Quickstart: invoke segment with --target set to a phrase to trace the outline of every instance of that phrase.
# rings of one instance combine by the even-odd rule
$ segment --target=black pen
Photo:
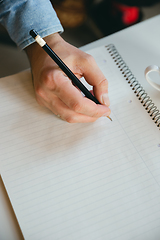
[[[36,31],[32,29],[30,32],[30,34],[36,41],[44,50],[56,63],[60,68],[71,80],[81,91],[87,98],[93,101],[97,104],[101,104],[100,103],[91,93],[82,83],[74,74],[66,65],[58,56],[47,44],[44,40],[44,39],[40,37],[40,36]],[[112,121],[112,120],[108,115],[107,117]]]

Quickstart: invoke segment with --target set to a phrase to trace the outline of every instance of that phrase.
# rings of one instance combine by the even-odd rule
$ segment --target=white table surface
[[[157,16],[114,34],[87,45],[81,48],[82,50],[86,51],[92,48],[113,43],[116,47],[131,70],[139,81],[154,100],[160,110],[160,92],[153,89],[150,86],[146,81],[144,77],[144,71],[147,66],[152,64],[156,64],[160,66],[160,15]],[[19,240],[24,238],[21,232],[17,221],[12,208],[1,178],[0,179],[0,240]]]

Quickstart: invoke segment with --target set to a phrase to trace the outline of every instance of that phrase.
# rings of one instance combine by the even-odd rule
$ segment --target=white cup
[[[149,76],[150,73],[153,72],[158,72],[160,75],[160,67],[159,67],[155,65],[150,65],[152,66],[148,66],[145,70],[145,77],[149,84],[153,87],[159,91],[160,91],[160,84],[155,83]]]

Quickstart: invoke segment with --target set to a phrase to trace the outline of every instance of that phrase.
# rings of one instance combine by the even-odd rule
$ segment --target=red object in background
[[[113,4],[114,11],[116,14],[117,10],[119,12],[121,12],[122,16],[122,20],[123,24],[127,26],[130,25],[131,25],[137,22],[139,18],[140,11],[138,7],[134,6],[129,6],[125,5],[115,2]]]

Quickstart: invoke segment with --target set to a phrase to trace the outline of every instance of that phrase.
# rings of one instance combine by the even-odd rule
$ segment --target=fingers
[[[52,99],[52,101],[48,102],[47,102],[41,98],[40,100],[38,96],[37,99],[37,100],[39,104],[44,106],[51,110],[54,114],[61,118],[61,119],[70,123],[75,123],[80,122],[82,123],[93,122],[97,120],[97,118],[92,117],[88,116],[78,113],[75,112],[67,107],[57,96],[53,96]]]
[[[59,101],[59,107],[56,111],[59,115],[63,116],[64,119],[68,118],[68,116],[66,116],[67,111],[65,110],[72,110],[72,112],[69,112],[69,115],[74,113],[85,115],[94,119],[94,120],[104,115],[107,116],[110,114],[110,109],[107,107],[102,105],[98,105],[93,102],[85,97],[83,97],[81,93],[77,88],[73,86],[72,82],[67,78],[69,77],[64,76],[64,73],[58,69],[53,71],[55,72],[53,74],[52,70],[49,74],[48,72],[48,76],[45,80],[42,85],[42,89],[45,89],[47,93],[47,97],[44,91],[40,90],[38,91],[38,95],[42,97],[46,103],[50,102],[50,108],[51,110],[51,105],[53,106],[55,104],[53,100],[55,96],[61,100],[64,104],[63,106]],[[52,108],[53,113],[56,109],[52,107]],[[79,116],[75,114],[74,118]],[[79,115],[80,119],[83,117]],[[51,104],[52,101],[53,104]]]
[[[83,68],[82,70],[84,73],[85,80],[91,85],[93,86],[93,90],[96,98],[97,98],[100,103],[105,105],[108,106],[110,105],[110,103],[108,95],[108,82],[101,70],[100,70],[93,57],[92,56],[87,54],[85,59],[86,60],[82,62],[82,66]]]

